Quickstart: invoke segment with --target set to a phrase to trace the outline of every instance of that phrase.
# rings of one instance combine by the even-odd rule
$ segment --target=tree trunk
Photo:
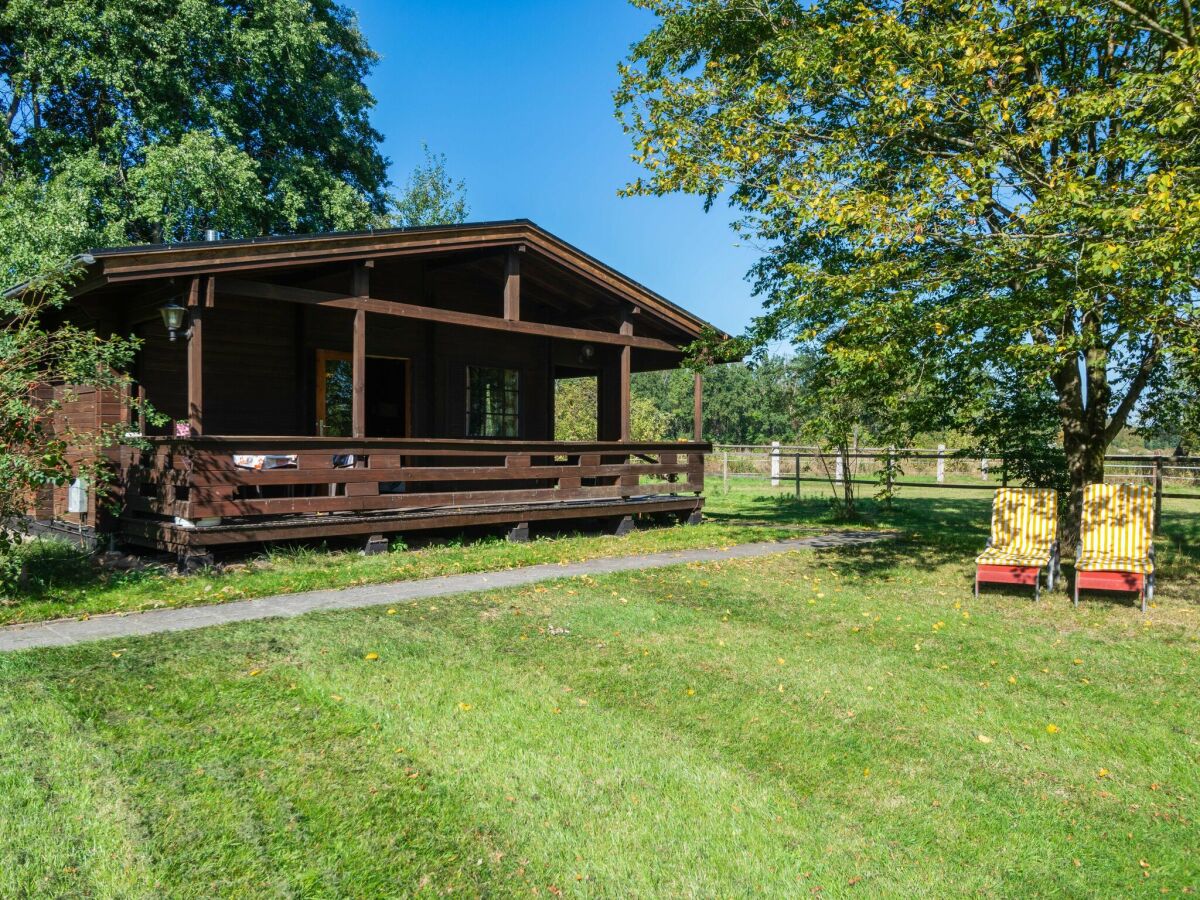
[[[1060,538],[1061,553],[1064,558],[1071,558],[1076,552],[1079,541],[1084,489],[1087,484],[1103,482],[1105,469],[1104,459],[1107,447],[1104,429],[1096,430],[1086,427],[1086,423],[1076,420],[1064,423],[1064,448],[1070,481],[1070,488],[1063,516],[1063,526]]]

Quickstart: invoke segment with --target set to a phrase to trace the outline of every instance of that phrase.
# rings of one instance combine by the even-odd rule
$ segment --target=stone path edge
[[[574,563],[548,563],[503,570],[438,576],[430,578],[272,596],[205,606],[167,608],[78,619],[11,625],[0,628],[0,652],[73,645],[94,641],[190,630],[230,623],[292,617],[318,611],[353,609],[408,602],[440,596],[524,586],[543,581],[587,575],[593,576],[687,564],[764,557],[799,550],[817,550],[869,544],[897,537],[894,532],[843,531],[802,539],[741,544],[722,548],[704,548],[591,559]]]

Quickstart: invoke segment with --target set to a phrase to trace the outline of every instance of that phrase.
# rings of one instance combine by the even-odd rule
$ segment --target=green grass
[[[1200,604],[1196,599],[1196,512],[1178,508],[1165,521],[1159,602],[1146,618],[1125,597],[1093,595],[1076,611],[1060,592],[1035,605],[1025,593],[991,590],[972,600],[970,558],[986,534],[987,497],[913,493],[875,520],[903,528],[910,537],[894,545],[549,582],[529,588],[0,657],[0,897],[354,897],[429,894],[575,896],[889,896],[1122,896],[1200,890]],[[749,487],[713,501],[725,524],[763,520],[777,527],[823,519],[824,501],[770,496]]]
[[[538,538],[526,544],[513,544],[494,536],[427,543],[414,550],[401,547],[387,554],[365,557],[356,550],[306,545],[276,548],[248,558],[229,558],[228,570],[180,578],[167,566],[131,572],[97,571],[87,554],[64,542],[53,540],[36,541],[27,546],[29,584],[19,595],[0,600],[0,625],[114,612],[215,603],[277,594],[508,568],[536,564],[677,549],[722,546],[750,541],[781,539],[824,529],[822,519],[807,523],[780,521],[787,514],[764,502],[762,514],[750,520],[718,517],[699,526],[648,527],[623,537],[579,534]]]

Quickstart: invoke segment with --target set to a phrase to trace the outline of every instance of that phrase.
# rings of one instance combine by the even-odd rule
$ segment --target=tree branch
[[[1159,336],[1154,336],[1144,354],[1138,368],[1130,382],[1124,397],[1118,405],[1106,427],[1104,436],[1106,444],[1111,443],[1117,436],[1126,423],[1130,413],[1140,397],[1152,373],[1159,354],[1161,343]]]
[[[1191,42],[1185,37],[1167,27],[1151,16],[1137,9],[1123,0],[1107,0],[1111,5],[1133,16],[1144,24],[1150,29],[1169,38],[1181,47],[1192,47]]]

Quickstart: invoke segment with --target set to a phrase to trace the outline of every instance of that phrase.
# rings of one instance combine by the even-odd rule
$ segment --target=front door
[[[405,437],[409,431],[408,360],[384,357],[368,357],[366,361],[365,404],[365,430],[368,437]],[[351,354],[339,351],[317,350],[316,404],[316,434],[331,436],[350,436],[352,432],[352,361]]]
[[[380,357],[368,357],[366,361],[365,406],[365,425],[367,437],[408,437],[408,383],[407,360],[403,359]]]

